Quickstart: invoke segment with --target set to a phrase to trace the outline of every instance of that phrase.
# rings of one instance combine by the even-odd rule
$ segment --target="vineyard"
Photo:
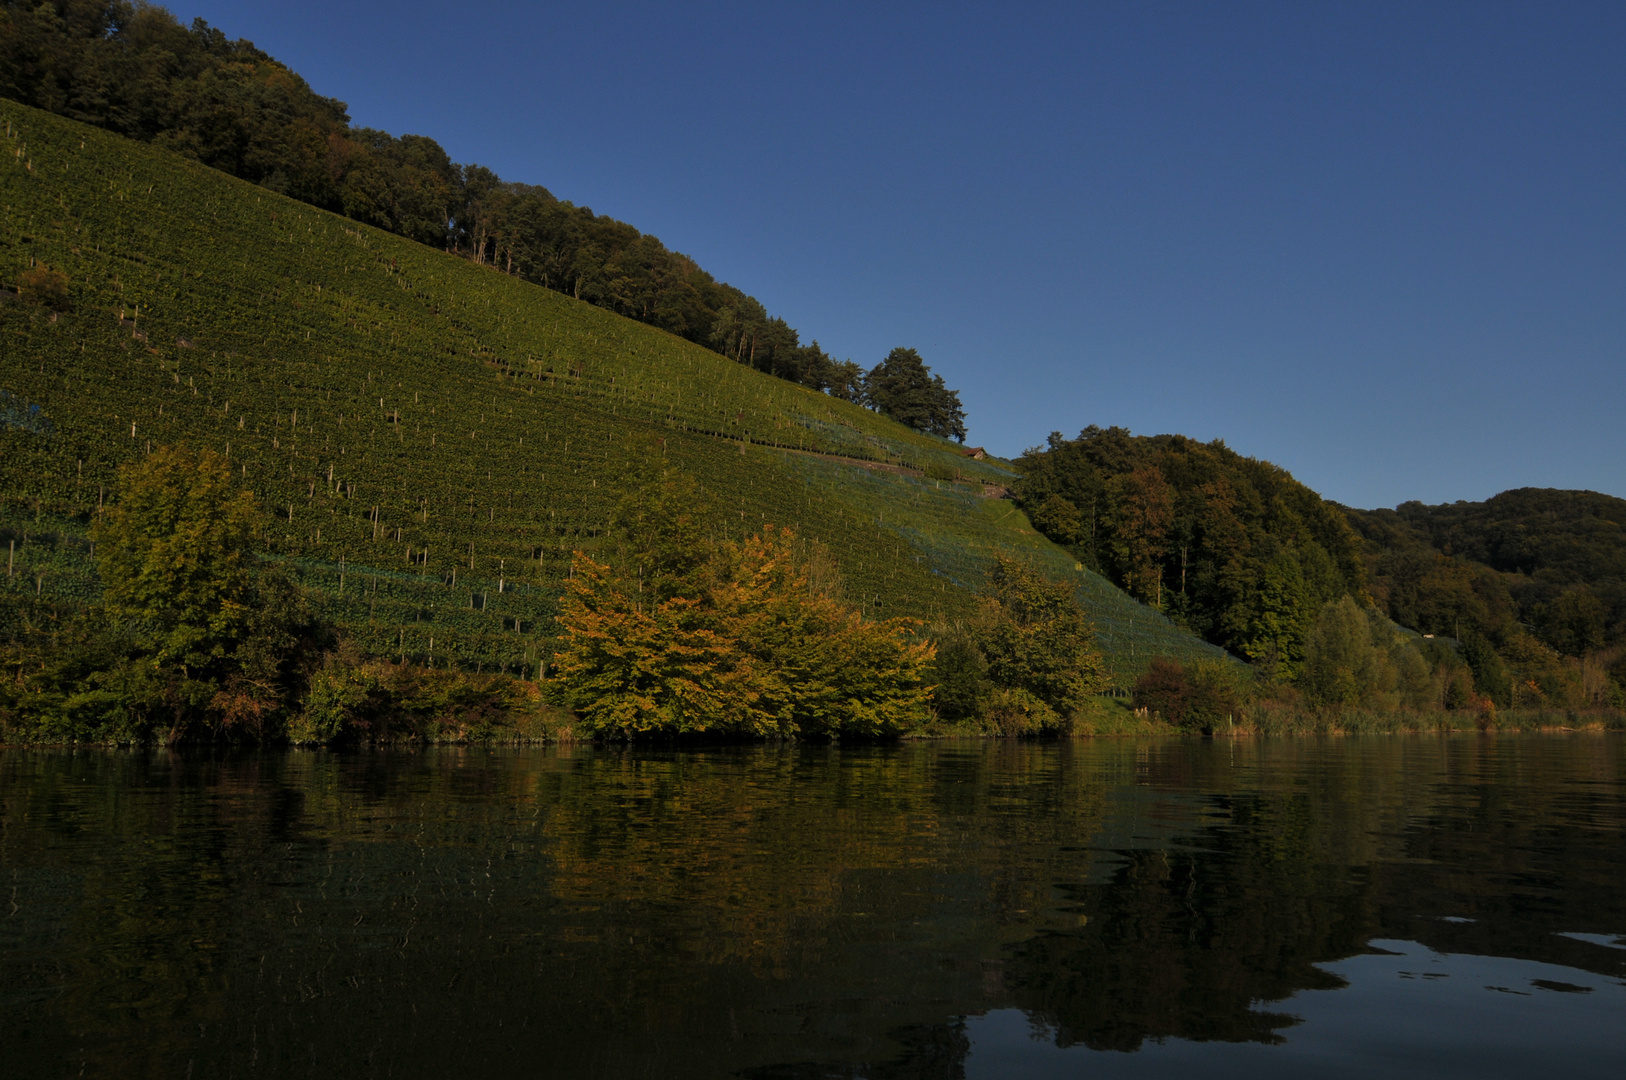
[[[827,546],[842,567],[849,600],[872,614],[954,619],[968,614],[992,552],[1015,552],[1053,576],[1074,578],[1120,680],[1152,655],[1214,652],[1075,563],[1034,531],[1010,501],[986,496],[1013,477],[1001,462],[966,459],[953,444],[915,432],[859,407],[764,375],[667,333],[279,196],[171,154],[0,100],[0,284],[0,544],[7,559],[7,618],[32,618],[97,596],[87,525],[110,495],[118,465],[164,443],[185,442],[223,452],[266,509],[262,548],[303,580],[316,603],[368,652],[433,664],[534,673],[550,656],[554,605],[573,550],[598,548],[616,503],[630,488],[671,470],[692,475],[712,498],[716,534],[739,536],[771,521]],[[43,265],[68,277],[68,305],[31,302],[16,286]]]

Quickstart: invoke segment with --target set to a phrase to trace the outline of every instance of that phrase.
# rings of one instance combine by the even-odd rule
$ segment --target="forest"
[[[1460,700],[1475,692],[1500,707],[1621,707],[1626,696],[1626,501],[1593,492],[1523,489],[1505,492],[1485,502],[1428,507],[1412,501],[1392,510],[1357,511],[1325,500],[1275,465],[1238,455],[1219,441],[1204,444],[1176,435],[1138,437],[1121,428],[1087,428],[1071,440],[1057,433],[1022,457],[1015,492],[1037,529],[1133,595],[1250,663],[1270,680],[1296,683],[1314,698],[1361,697],[1352,688],[1333,694],[1326,669],[1326,634],[1350,640],[1385,634],[1377,621],[1362,631],[1357,609],[1411,635],[1440,690]],[[1401,658],[1385,666],[1370,658],[1343,664],[1352,685],[1398,684],[1420,661]],[[1472,688],[1459,684],[1461,667],[1471,675]]]
[[[693,261],[631,226],[556,197],[542,186],[504,181],[485,166],[456,164],[432,138],[352,127],[344,103],[317,94],[301,77],[245,40],[232,40],[200,19],[185,27],[165,8],[132,0],[0,0],[0,96],[159,146],[297,200],[460,256],[704,345],[758,371],[868,406],[926,431],[964,441],[963,408],[939,377],[901,387],[887,360],[868,371],[851,360],[836,361],[749,295],[715,279]]]

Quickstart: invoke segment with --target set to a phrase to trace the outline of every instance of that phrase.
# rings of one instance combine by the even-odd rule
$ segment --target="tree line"
[[[1018,461],[1023,475],[1012,490],[1035,527],[1087,566],[1209,641],[1286,679],[1297,675],[1315,619],[1327,602],[1364,590],[1365,572],[1357,538],[1340,511],[1278,467],[1239,455],[1220,442],[1202,443],[1180,436],[1135,437],[1127,429],[1090,427],[1071,440],[1053,432],[1045,447],[1030,449]]]
[[[1485,692],[1504,705],[1535,705],[1551,703],[1626,704],[1626,500],[1588,491],[1515,489],[1485,500],[1431,506],[1409,501],[1392,510],[1345,510],[1362,538],[1371,596],[1396,621],[1435,637],[1457,641]]]
[[[1273,464],[1240,456],[1220,442],[1202,443],[1178,435],[1135,437],[1124,429],[1088,427],[1072,440],[1057,433],[1019,459],[1023,474],[1013,491],[1035,527],[1091,568],[1208,640],[1251,662],[1268,683],[1294,687],[1315,705],[1466,708],[1476,701],[1504,709],[1623,707],[1626,703],[1626,501],[1589,492],[1509,491],[1486,502],[1359,512],[1328,502]],[[1149,686],[1147,692],[1166,716],[1180,713]],[[1163,667],[1153,680],[1174,677]]]
[[[254,550],[266,513],[235,479],[228,459],[211,451],[167,445],[122,467],[112,501],[96,515],[89,533],[101,589],[95,602],[64,610],[8,588],[0,594],[0,739],[46,742],[436,740],[667,736],[796,737],[886,737],[926,730],[941,718],[992,721],[1007,734],[1066,730],[1079,709],[1104,686],[1101,656],[1072,590],[1009,560],[997,561],[975,641],[960,632],[941,661],[937,643],[946,632],[907,618],[873,619],[845,600],[837,565],[820,546],[772,524],[740,540],[717,536],[704,524],[716,517],[699,485],[678,474],[655,477],[629,491],[615,512],[611,543],[594,557],[576,550],[546,662],[533,680],[486,677],[364,655],[313,610],[293,578]],[[937,689],[952,680],[951,703],[936,707]]]
[[[868,617],[846,601],[836,565],[818,545],[771,524],[739,539],[715,534],[707,495],[680,474],[659,475],[628,491],[614,517],[612,543],[592,556],[576,551],[546,663],[534,679],[488,676],[364,655],[311,609],[298,585],[252,544],[265,515],[220,455],[168,445],[123,468],[114,497],[89,530],[102,591],[94,602],[66,610],[0,591],[0,739],[33,742],[239,741],[304,743],[666,737],[837,738],[959,733],[1022,736],[1122,729],[1124,709],[1103,702],[1109,679],[1087,614],[1069,583],[1050,580],[1013,558],[993,559],[975,616],[942,624]],[[1283,664],[1153,658],[1134,683],[1132,703],[1150,726],[1197,732],[1318,730],[1395,724],[1494,725],[1510,706],[1533,724],[1557,709],[1623,708],[1619,682],[1606,671],[1600,697],[1575,680],[1580,664],[1544,668],[1480,637],[1426,637],[1399,626],[1366,596],[1346,592],[1309,611],[1290,674]]]
[[[849,360],[837,361],[750,295],[715,279],[688,256],[669,250],[655,237],[532,185],[504,180],[484,166],[456,164],[434,139],[351,126],[345,103],[317,94],[301,77],[246,40],[232,40],[200,19],[185,27],[166,9],[132,0],[0,0],[0,96],[160,146],[292,198],[449,252],[678,335],[763,372],[884,412],[924,431],[964,440],[963,411],[940,377],[899,407],[891,382]]]

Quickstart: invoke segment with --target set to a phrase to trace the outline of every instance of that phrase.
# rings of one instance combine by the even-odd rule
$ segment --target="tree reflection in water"
[[[994,743],[673,751],[609,749],[226,755],[7,752],[0,756],[0,858],[8,917],[0,919],[0,1036],[11,1075],[272,1075],[947,1077],[962,1075],[986,1015],[1021,1015],[1054,1048],[1142,1052],[1150,1039],[1297,1046],[1301,995],[1341,985],[1335,962],[1365,954],[1374,938],[1416,941],[1443,952],[1506,956],[1621,979],[1626,952],[1558,934],[1626,931],[1622,739],[1613,736],[1209,742]]]

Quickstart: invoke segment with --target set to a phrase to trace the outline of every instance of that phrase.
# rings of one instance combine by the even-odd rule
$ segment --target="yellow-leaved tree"
[[[911,620],[868,621],[841,602],[828,559],[789,530],[770,527],[740,542],[713,542],[702,527],[704,499],[692,482],[672,480],[642,490],[624,505],[618,518],[620,544],[605,564],[577,551],[560,616],[567,640],[555,660],[563,697],[588,730],[601,734],[716,733],[773,736],[895,733],[925,719],[931,689],[925,677],[935,651]]]

